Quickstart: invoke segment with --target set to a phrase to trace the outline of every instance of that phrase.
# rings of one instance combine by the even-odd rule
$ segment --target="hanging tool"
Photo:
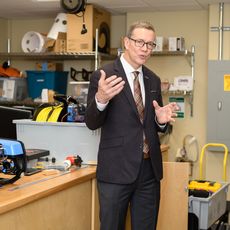
[[[72,67],[70,69],[70,77],[75,81],[80,81],[77,79],[77,75],[80,74],[82,75],[82,79],[85,81],[89,81],[90,77],[90,75],[91,75],[93,71],[89,71],[83,68],[82,69],[81,71],[77,70]]]

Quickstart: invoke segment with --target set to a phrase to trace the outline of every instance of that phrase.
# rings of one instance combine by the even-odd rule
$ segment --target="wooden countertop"
[[[0,188],[0,214],[4,213],[34,201],[50,195],[70,187],[77,184],[88,181],[96,177],[96,166],[91,166],[85,167],[83,166],[82,168],[73,170],[69,172],[62,174],[64,172],[58,172],[58,174],[46,175],[42,172],[35,174],[31,176],[23,176],[13,184],[7,184]],[[161,145],[161,149],[162,153],[166,152],[170,146],[166,145]]]
[[[35,174],[31,176],[24,176],[18,180],[13,184],[4,185],[3,187],[0,187],[0,214],[7,212],[11,210],[22,206],[29,203],[47,196],[77,184],[88,181],[96,177],[96,167],[94,166],[83,167],[66,173],[60,174],[63,172],[57,172],[59,173],[47,176],[42,172]],[[38,181],[38,183],[35,182]]]

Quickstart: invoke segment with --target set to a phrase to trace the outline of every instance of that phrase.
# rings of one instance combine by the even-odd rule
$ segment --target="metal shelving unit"
[[[195,45],[191,46],[191,51],[187,50],[181,51],[157,51],[153,51],[152,56],[181,56],[189,59],[188,60],[188,61],[191,68],[191,74],[193,82],[193,90],[191,91],[178,91],[180,90],[173,91],[168,91],[163,93],[169,95],[182,96],[180,95],[185,96],[186,94],[189,98],[190,110],[190,115],[192,118],[193,114],[193,100],[194,92],[195,74]]]
[[[153,51],[152,56],[192,56],[193,52],[191,51],[186,50],[182,51]]]
[[[95,62],[95,69],[97,69],[100,64],[101,60],[113,60],[118,56],[103,53],[99,53],[97,49],[96,51],[90,52],[77,52],[71,53],[67,52],[59,53],[46,52],[42,53],[24,53],[20,52],[4,53],[0,53],[0,60],[3,59],[12,60],[10,59],[19,60],[42,60],[46,61],[51,60],[59,60],[63,61],[68,60],[94,60]],[[195,82],[195,73],[194,69],[195,57],[195,47],[194,44],[191,48],[191,51],[187,50],[181,51],[154,51],[151,56],[182,56],[188,58],[189,64],[191,67],[191,74],[193,81],[194,84]],[[168,95],[188,95],[189,97],[189,101],[191,109],[190,115],[193,116],[193,90],[188,92],[183,91],[167,92]],[[82,82],[70,82],[70,84],[82,84]],[[83,84],[87,84],[87,81],[86,83]]]
[[[62,53],[26,53],[18,52],[14,52],[12,53],[0,53],[0,59],[15,59],[34,60],[79,60],[95,60],[95,53],[97,52],[80,52],[70,53],[66,52]],[[107,54],[102,53],[98,53],[99,57],[106,60],[111,60],[116,57],[115,56]]]

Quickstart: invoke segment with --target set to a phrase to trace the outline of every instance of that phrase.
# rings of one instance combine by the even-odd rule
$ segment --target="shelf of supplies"
[[[153,51],[151,55],[152,56],[165,56],[182,56],[188,58],[191,69],[191,74],[193,82],[194,85],[195,81],[195,47],[193,44],[191,47],[191,51],[186,50],[182,51]],[[190,110],[190,115],[192,118],[193,114],[193,98],[194,90],[190,91],[172,90],[167,90],[162,92],[163,95],[172,96],[186,96],[186,94],[189,98]]]
[[[4,53],[0,53],[0,59],[15,59],[34,60],[95,60],[96,56],[96,52],[92,51],[94,52],[76,52],[72,53],[68,52],[58,53],[24,53],[20,52]],[[108,60],[112,60],[116,57],[113,55],[103,53],[99,53],[99,57],[102,59]]]
[[[152,56],[192,56],[193,54],[193,53],[187,50],[183,50],[185,51],[153,51],[151,55]]]
[[[84,85],[82,84],[88,85],[89,83],[89,81],[70,81],[69,84],[74,85]]]
[[[190,95],[194,92],[191,91],[181,90],[172,90],[174,91],[171,90],[169,91],[162,91],[162,94],[165,95],[174,96],[172,95],[177,96],[177,95],[180,96]]]

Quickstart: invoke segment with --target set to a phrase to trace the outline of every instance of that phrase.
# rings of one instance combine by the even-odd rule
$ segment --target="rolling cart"
[[[194,181],[190,181],[189,188],[191,183],[197,183],[198,188],[193,190],[198,191],[199,195],[195,196],[193,195],[189,195],[189,213],[188,230],[207,230],[216,229],[214,230],[220,229],[218,224],[216,228],[211,228],[214,224],[221,221],[223,222],[224,218],[226,219],[226,215],[228,214],[226,209],[227,205],[227,193],[229,184],[226,178],[226,168],[228,153],[228,149],[225,144],[217,143],[209,143],[204,145],[201,152],[199,164],[199,168],[200,180]],[[203,175],[203,160],[204,154],[209,147],[220,148],[220,147],[224,149],[223,172],[223,182],[220,183],[210,182],[208,187],[204,190],[204,184],[208,182],[204,180]],[[217,185],[217,189],[212,191],[210,189],[214,184]],[[207,192],[209,193],[207,197]],[[227,228],[220,228],[225,229]]]

